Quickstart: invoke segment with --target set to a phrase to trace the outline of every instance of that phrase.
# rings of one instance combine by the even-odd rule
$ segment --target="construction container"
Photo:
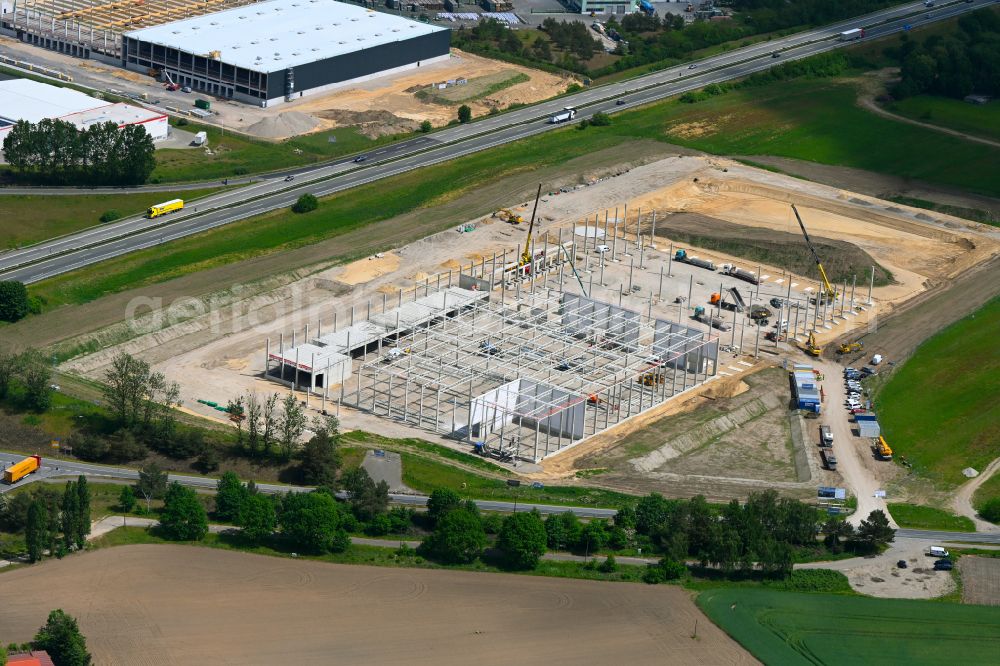
[[[202,99],[199,98],[194,101],[194,105],[198,108],[205,110],[209,110],[211,105],[209,100]]]

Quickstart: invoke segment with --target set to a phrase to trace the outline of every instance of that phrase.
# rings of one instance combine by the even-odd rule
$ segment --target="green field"
[[[975,532],[975,525],[968,517],[956,515],[935,507],[897,503],[889,503],[887,506],[892,517],[901,528],[971,532]]]
[[[278,251],[312,244],[379,221],[446,201],[507,176],[559,165],[616,146],[626,155],[629,141],[651,139],[724,154],[771,154],[867,169],[954,186],[1000,196],[1000,181],[994,177],[1000,151],[873,115],[854,106],[855,90],[850,84],[804,78],[733,92],[694,104],[668,101],[616,116],[611,127],[567,128],[361,187],[325,199],[317,211],[304,215],[280,212],[246,220],[172,243],[168,247],[134,253],[40,283],[32,289],[53,304],[82,303],[107,294]],[[683,129],[699,125],[701,136],[692,136]],[[208,175],[192,163],[182,167]],[[494,202],[484,202],[480,213],[489,210]],[[257,168],[272,166],[262,158]],[[317,141],[320,135],[301,140]]]
[[[1000,496],[1000,472],[994,472],[993,477],[982,483],[975,493],[973,499],[973,506],[978,509],[983,504],[989,500]]]
[[[856,664],[906,664],[910,666],[952,664],[967,666],[995,664],[1000,653],[1000,608],[951,604],[945,606],[937,602],[786,592],[758,589],[721,588],[704,592],[697,599],[698,606],[718,625],[763,663],[784,666],[826,664],[841,666]]]
[[[970,104],[961,100],[925,95],[921,95],[893,102],[887,109],[892,112],[912,119],[947,128],[982,138],[1000,141],[1000,103],[994,102],[983,105]]]
[[[141,213],[152,204],[175,198],[189,200],[208,195],[223,187],[173,192],[126,193],[53,196],[0,195],[0,218],[3,222],[0,226],[0,248],[16,248],[99,225],[101,214],[113,209],[125,217]]]
[[[1000,360],[997,350],[997,333],[1000,329],[1000,299],[994,299],[977,312],[957,322],[925,342],[903,366],[896,369],[875,400],[883,433],[898,456],[906,458],[917,472],[950,485],[958,485],[966,480],[960,470],[970,466],[980,471],[1000,454]]]

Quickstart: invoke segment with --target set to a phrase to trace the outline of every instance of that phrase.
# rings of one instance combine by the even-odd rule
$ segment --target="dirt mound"
[[[388,111],[383,110],[353,111],[341,109],[332,109],[317,112],[315,116],[332,121],[338,126],[350,126],[357,127],[362,134],[370,138],[415,131],[420,126],[417,121],[402,118]]]
[[[777,231],[760,227],[747,227],[697,213],[659,213],[665,215],[663,224],[657,228],[657,235],[679,243],[690,244],[706,250],[714,250],[755,262],[785,267],[793,273],[816,280],[820,279],[815,263],[800,234]],[[875,285],[880,286],[891,283],[892,275],[865,251],[849,242],[812,237],[812,241],[823,260],[824,267],[833,282],[840,283],[847,279],[849,284],[853,276],[866,276],[872,265],[876,266]]]
[[[280,139],[307,133],[316,129],[320,126],[320,122],[310,115],[302,112],[288,111],[272,117],[265,118],[247,128],[247,133],[258,137],[269,139]]]

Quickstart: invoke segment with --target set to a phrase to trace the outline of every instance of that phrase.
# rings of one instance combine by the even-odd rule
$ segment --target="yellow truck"
[[[37,455],[33,455],[28,457],[4,470],[3,475],[3,481],[9,484],[14,484],[26,476],[38,470],[41,465],[41,457]]]
[[[879,436],[877,440],[875,440],[875,449],[877,457],[882,460],[892,460],[893,453],[883,436]]]
[[[175,199],[154,205],[149,208],[146,213],[146,218],[152,219],[184,208],[184,201],[180,199]]]

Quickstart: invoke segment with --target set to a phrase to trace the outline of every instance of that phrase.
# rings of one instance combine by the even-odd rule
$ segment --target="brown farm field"
[[[6,573],[1,578],[8,589],[22,588],[32,593],[10,596],[0,608],[0,621],[5,641],[28,641],[52,608],[60,608],[77,617],[96,663],[142,665],[187,663],[290,664],[465,664],[473,660],[479,665],[519,663],[574,664],[751,664],[757,662],[698,611],[687,591],[677,587],[541,578],[499,574],[347,566],[171,545],[137,545],[103,549]],[[697,620],[697,638],[691,638]]]

